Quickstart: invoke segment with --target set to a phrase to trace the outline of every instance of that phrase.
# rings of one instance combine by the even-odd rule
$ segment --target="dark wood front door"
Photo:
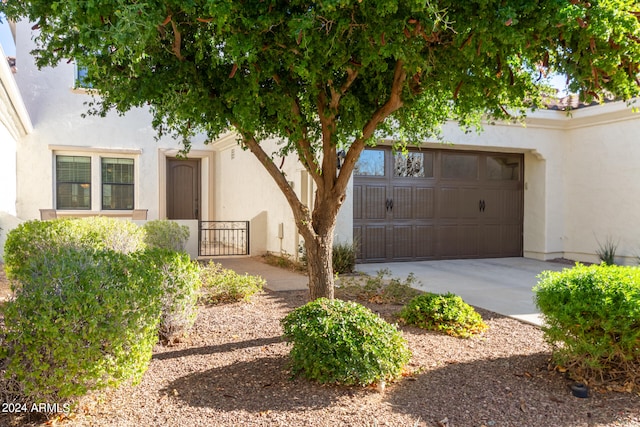
[[[200,160],[191,160],[167,159],[167,218],[172,220],[185,219],[199,219],[200,211]]]
[[[519,154],[464,152],[449,150],[430,150],[410,151],[406,154],[394,153],[385,147],[364,151],[354,173],[354,238],[359,244],[359,262],[522,256],[523,192],[523,156]]]

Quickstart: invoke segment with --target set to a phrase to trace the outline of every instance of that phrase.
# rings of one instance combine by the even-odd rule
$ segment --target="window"
[[[478,156],[469,154],[443,154],[442,159],[442,178],[455,179],[473,180],[478,179]]]
[[[354,175],[369,176],[385,176],[384,159],[384,150],[365,150],[361,152],[360,157],[355,166],[354,171]]]
[[[397,152],[394,156],[394,175],[397,177],[433,177],[433,153],[411,152]]]
[[[135,210],[136,173],[134,156],[111,153],[97,153],[87,151],[85,155],[83,150],[63,152],[55,152],[55,205],[58,210],[89,210],[93,211],[124,210]]]
[[[68,156],[58,155],[56,158],[56,209],[74,209],[91,210],[91,158],[84,156]]]
[[[89,89],[93,86],[87,81],[88,75],[88,71],[87,67],[81,66],[76,64],[75,83],[76,88],[85,89]]]
[[[102,186],[102,210],[130,210],[134,208],[134,160],[125,158],[102,158],[101,164]]]
[[[488,180],[520,180],[520,158],[515,156],[509,157],[488,156],[486,159],[487,173]]]

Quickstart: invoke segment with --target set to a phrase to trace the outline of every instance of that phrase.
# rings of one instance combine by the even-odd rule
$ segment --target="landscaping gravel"
[[[253,302],[203,307],[190,337],[174,346],[157,346],[149,368],[140,384],[93,394],[83,398],[75,413],[48,420],[49,425],[80,426],[429,426],[438,427],[487,426],[640,426],[640,395],[591,390],[588,398],[573,397],[570,387],[574,382],[554,369],[550,362],[550,352],[538,327],[478,309],[490,329],[479,338],[460,339],[411,327],[401,327],[413,353],[406,377],[381,392],[374,387],[350,387],[319,385],[298,377],[292,378],[288,368],[288,346],[283,340],[279,321],[292,309],[306,303],[306,291],[283,292],[265,292],[253,298]],[[0,426],[40,425],[44,420],[36,414],[18,417],[4,413],[0,415]],[[367,304],[390,322],[400,306]]]

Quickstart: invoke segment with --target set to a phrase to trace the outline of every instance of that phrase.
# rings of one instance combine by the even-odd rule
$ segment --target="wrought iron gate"
[[[199,256],[205,256],[249,255],[249,221],[199,221]]]

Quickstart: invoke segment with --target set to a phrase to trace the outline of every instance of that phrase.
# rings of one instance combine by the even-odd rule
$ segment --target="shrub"
[[[466,338],[484,331],[488,328],[478,313],[460,297],[451,293],[444,294],[426,293],[413,299],[400,311],[399,316],[404,323],[414,325],[426,329],[445,332],[449,335]]]
[[[42,274],[25,276],[15,298],[7,304],[4,310],[5,321],[4,342],[0,355],[7,360],[6,375],[20,384],[26,399],[32,402],[63,402],[85,394],[89,390],[117,385],[130,378],[134,383],[140,380],[151,358],[153,345],[157,342],[157,328],[160,312],[160,289],[141,266],[137,257],[109,251],[99,251],[63,247],[44,251],[39,256],[31,258],[29,268]]]
[[[617,250],[618,242],[613,240],[611,237],[607,237],[606,241],[603,243],[598,242],[599,247],[596,251],[597,254],[602,263],[609,265],[615,265],[615,255]]]
[[[264,279],[259,276],[246,275],[241,275],[232,270],[224,269],[221,265],[210,261],[208,264],[201,269],[201,278],[203,289],[202,296],[203,302],[210,304],[215,304],[239,301],[242,300],[248,302],[253,295],[261,291],[265,283]]]
[[[4,250],[5,266],[9,277],[18,279],[24,274],[31,274],[27,271],[23,271],[29,260],[35,256],[61,247],[86,248],[97,250],[107,249],[123,253],[130,253],[144,248],[144,231],[138,226],[132,222],[118,219],[102,217],[90,217],[92,218],[72,219],[67,218],[48,221],[42,221],[34,220],[23,223],[8,233]]]
[[[191,260],[187,253],[161,249],[149,249],[142,256],[144,268],[158,276],[152,279],[162,287],[162,312],[158,331],[160,339],[166,343],[173,343],[184,337],[192,327],[197,317],[197,305],[200,288],[199,265]]]
[[[146,233],[145,242],[148,246],[156,248],[167,249],[175,251],[184,251],[185,247],[190,235],[189,227],[183,225],[179,225],[177,222],[168,220],[153,220],[145,223],[143,227]]]
[[[574,268],[557,272],[545,271],[539,277],[539,282],[534,289],[536,303],[544,318],[543,330],[546,339],[552,347],[554,359],[557,364],[566,368],[575,379],[594,384],[611,381],[625,385],[627,389],[635,387],[640,390],[640,294],[640,269],[636,267],[598,265],[584,266],[577,263]]]
[[[333,383],[349,385],[366,385],[395,379],[399,377],[405,364],[409,361],[411,354],[405,341],[395,326],[388,323],[362,305],[352,302],[320,298],[294,310],[281,321],[286,339],[292,343],[290,357],[294,373],[300,373],[307,378],[322,383]]]
[[[348,273],[352,273],[355,271],[356,257],[356,244],[341,243],[343,244],[337,244],[333,246],[332,257],[333,269],[334,273],[343,274]]]

